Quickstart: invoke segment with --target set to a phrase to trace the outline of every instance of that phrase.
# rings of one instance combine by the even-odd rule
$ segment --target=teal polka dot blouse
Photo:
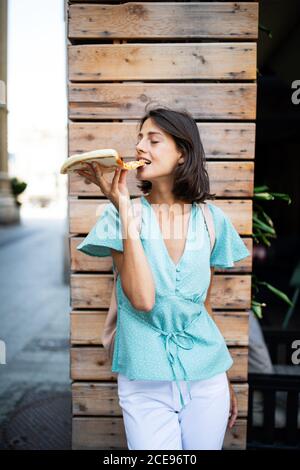
[[[152,205],[142,195],[142,221],[140,239],[155,279],[155,305],[151,311],[146,312],[135,309],[123,291],[119,275],[116,287],[118,306],[117,325],[112,366],[112,372],[122,373],[132,380],[175,380],[179,389],[181,402],[184,407],[183,398],[178,380],[185,380],[190,390],[188,381],[206,379],[229,369],[234,363],[222,334],[204,306],[211,275],[210,266],[225,268],[234,267],[233,263],[251,255],[228,217],[221,209],[212,203],[207,202],[213,216],[216,238],[214,247],[211,254],[209,235],[201,209],[195,202],[192,205],[184,253],[176,265],[169,255]],[[111,255],[110,248],[123,252],[122,229],[118,211],[110,201],[91,230],[81,243],[77,246],[78,250],[88,255],[104,257]]]

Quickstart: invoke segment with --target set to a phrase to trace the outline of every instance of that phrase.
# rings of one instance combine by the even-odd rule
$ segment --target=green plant
[[[263,33],[267,34],[267,36],[271,39],[273,39],[272,32],[271,30],[259,22],[258,27],[258,29],[262,31]],[[258,76],[263,76],[263,75],[260,71],[258,67],[257,66],[256,71]]]
[[[289,205],[291,203],[291,199],[289,195],[282,193],[278,193],[270,192],[269,187],[265,185],[254,188],[253,207],[253,241],[258,244],[260,243],[269,247],[271,244],[271,239],[277,238],[277,236],[272,219],[270,217],[259,203],[259,201],[269,201],[277,199],[287,201]],[[286,294],[277,288],[265,281],[259,281],[256,275],[252,274],[252,288],[253,290],[251,307],[253,311],[257,316],[258,318],[262,318],[262,309],[267,304],[263,302],[259,302],[255,299],[255,295],[259,292],[259,286],[264,286],[269,289],[272,293],[291,307],[293,303]]]
[[[18,179],[17,177],[12,177],[11,179],[10,177],[11,190],[14,196],[16,205],[19,206],[22,204],[19,200],[18,197],[26,188],[27,187],[27,183]]]
[[[268,28],[259,22],[258,27],[258,29],[267,34],[267,36],[271,39],[273,38],[272,33],[272,31]]]

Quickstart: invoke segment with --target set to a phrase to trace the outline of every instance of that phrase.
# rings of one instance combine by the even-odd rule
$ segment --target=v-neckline
[[[192,204],[189,217],[187,233],[185,240],[184,250],[178,262],[176,264],[174,261],[171,257],[168,250],[164,240],[163,235],[161,231],[158,219],[154,210],[151,203],[149,203],[145,197],[141,195],[141,200],[144,201],[151,211],[155,220],[156,226],[159,233],[160,239],[161,241],[167,256],[173,267],[176,269],[182,261],[186,253],[190,232],[192,221],[193,211],[194,207],[194,203],[192,203]]]

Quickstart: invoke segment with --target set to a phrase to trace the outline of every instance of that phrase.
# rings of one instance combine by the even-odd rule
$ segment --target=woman
[[[238,413],[236,396],[225,372],[232,366],[233,361],[223,337],[213,319],[210,296],[214,267],[233,267],[234,262],[251,255],[226,214],[216,205],[207,202],[214,221],[216,240],[211,254],[210,237],[199,203],[215,197],[209,191],[209,180],[205,165],[205,156],[196,122],[188,112],[159,107],[151,110],[141,119],[136,147],[136,159],[145,158],[150,163],[136,170],[142,193],[142,226],[140,234],[136,226],[126,181],[127,171],[117,169],[111,183],[106,180],[96,162],[91,163],[77,173],[98,185],[110,201],[95,225],[77,249],[87,254],[97,256],[111,256],[119,274],[117,280],[118,318],[112,366],[112,371],[118,373],[118,392],[129,449],[221,449],[229,419],[229,427],[233,426]]]

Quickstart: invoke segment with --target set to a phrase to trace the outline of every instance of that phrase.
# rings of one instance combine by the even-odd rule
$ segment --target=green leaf
[[[252,301],[251,307],[255,315],[260,319],[262,318],[262,311],[261,304],[260,304],[257,302]]]
[[[274,198],[271,193],[263,192],[264,193],[260,193],[254,194],[253,198],[255,199],[264,200],[273,200]]]
[[[270,234],[276,234],[276,232],[273,227],[271,227],[259,219],[257,217],[253,216],[253,227],[256,227],[261,229]]]
[[[258,186],[254,187],[254,194],[261,192],[264,192],[269,190],[269,187],[266,185],[261,185],[263,186]]]
[[[292,302],[286,294],[277,288],[276,288],[270,284],[264,281],[259,281],[259,284],[266,286],[269,290],[282,300],[285,302],[290,306],[294,305],[293,304]]]

